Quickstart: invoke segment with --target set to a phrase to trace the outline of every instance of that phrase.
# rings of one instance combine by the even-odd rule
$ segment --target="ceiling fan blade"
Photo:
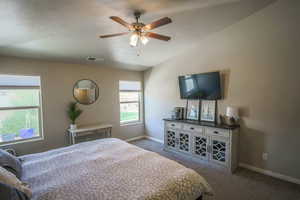
[[[148,32],[144,35],[147,37],[148,37],[161,40],[165,41],[169,41],[171,38],[171,37],[155,33],[151,32]]]
[[[164,25],[171,23],[173,21],[169,18],[167,17],[163,17],[165,18],[162,18],[158,20],[144,26],[143,29],[147,31],[147,30],[151,30]]]
[[[130,32],[122,32],[124,33],[121,33],[111,34],[98,36],[101,38],[107,38],[112,37],[125,35],[129,33]]]
[[[109,18],[116,22],[122,25],[130,30],[134,29],[133,28],[132,25],[126,22],[122,19],[120,17],[114,16],[112,16]]]

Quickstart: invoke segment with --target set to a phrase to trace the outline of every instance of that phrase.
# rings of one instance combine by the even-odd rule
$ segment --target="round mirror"
[[[99,95],[99,89],[97,85],[94,81],[86,79],[84,79],[76,82],[73,89],[73,95],[76,101],[81,104],[87,105],[92,104],[98,99]]]

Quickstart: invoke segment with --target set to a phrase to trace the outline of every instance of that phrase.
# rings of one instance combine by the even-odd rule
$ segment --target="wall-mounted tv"
[[[211,73],[192,74],[194,75],[179,76],[179,83],[180,93],[181,99],[197,99],[210,100],[214,100],[221,99],[222,97],[221,92],[221,88],[220,73],[218,72],[209,72]]]

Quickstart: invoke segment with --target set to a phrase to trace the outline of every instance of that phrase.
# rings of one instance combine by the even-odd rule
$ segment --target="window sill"
[[[33,138],[28,139],[13,141],[5,142],[1,142],[0,145],[0,147],[5,146],[15,145],[18,144],[30,142],[34,142],[44,140],[44,138],[42,137],[35,137]]]
[[[141,125],[145,124],[141,121],[137,121],[139,122],[132,122],[124,123],[120,123],[120,126],[130,126]]]

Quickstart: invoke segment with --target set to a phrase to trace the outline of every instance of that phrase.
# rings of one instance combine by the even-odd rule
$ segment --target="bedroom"
[[[32,77],[37,77],[41,80],[36,86],[42,95],[38,105],[25,105],[42,111],[37,115],[39,131],[38,137],[24,140],[15,137],[9,142],[2,142],[1,149],[14,149],[19,157],[70,146],[67,130],[71,123],[67,113],[69,103],[74,102],[73,89],[76,82],[83,79],[93,80],[99,88],[99,98],[91,105],[76,104],[83,111],[76,121],[76,125],[107,124],[112,125],[112,137],[127,141],[136,147],[156,152],[162,157],[173,160],[203,176],[214,191],[213,199],[300,199],[300,181],[298,148],[300,139],[299,128],[299,71],[299,1],[295,0],[197,0],[129,1],[90,1],[74,0],[71,4],[67,1],[2,0],[0,4],[1,16],[0,75],[7,76]],[[173,107],[186,107],[186,100],[180,97],[178,77],[190,74],[200,74],[219,71],[223,78],[221,86],[224,91],[222,99],[217,101],[217,115],[224,115],[228,106],[235,106],[239,111],[240,124],[238,154],[238,169],[233,173],[228,173],[187,156],[164,150],[164,118],[171,118]],[[113,34],[128,30],[108,17],[117,16],[129,23],[135,22],[134,11],[141,11],[140,21],[146,24],[168,16],[173,22],[152,31],[172,38],[168,42],[149,38],[148,44],[135,47],[130,46],[130,35],[101,39],[99,35]],[[140,97],[134,103],[138,104],[137,119],[133,123],[121,124],[120,81],[135,82],[138,86],[136,90]],[[13,132],[4,131],[4,113],[9,111],[2,106],[0,110],[1,136]],[[1,78],[1,90],[7,90],[7,86]],[[96,60],[86,60],[93,56]],[[0,106],[5,101],[0,99]]]

